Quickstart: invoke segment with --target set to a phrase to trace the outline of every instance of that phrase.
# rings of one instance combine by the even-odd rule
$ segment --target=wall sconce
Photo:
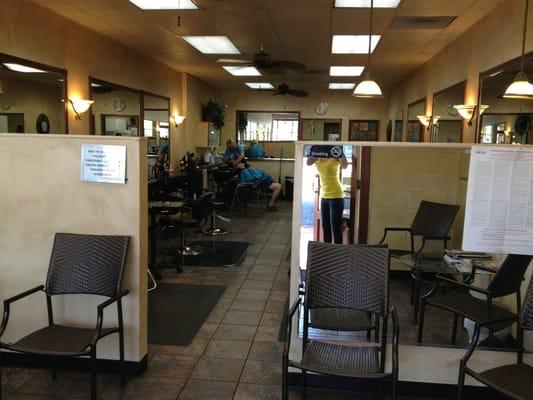
[[[472,126],[472,122],[474,117],[475,117],[478,105],[467,105],[463,104],[461,105],[454,105],[453,107],[457,110],[461,117],[467,121],[468,125],[468,126]],[[480,105],[479,108],[479,115],[483,114],[484,111],[490,107],[487,105]]]
[[[69,103],[70,102],[75,113],[75,119],[80,120],[81,118],[80,114],[85,113],[90,107],[94,102],[93,100],[77,99],[69,99]]]
[[[438,120],[442,117],[440,116],[435,116],[419,115],[417,117],[421,124],[425,126],[426,128],[430,126],[431,122],[432,122],[433,125],[437,124]],[[433,117],[433,121],[432,119]]]
[[[185,119],[187,117],[176,114],[170,117],[170,122],[175,126],[173,127],[178,127]]]

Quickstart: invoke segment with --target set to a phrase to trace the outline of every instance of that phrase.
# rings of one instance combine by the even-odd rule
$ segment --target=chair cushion
[[[483,383],[489,386],[499,388],[508,395],[516,399],[524,399],[533,400],[533,367],[526,364],[512,364],[498,367],[479,373],[474,373],[470,370],[470,374]]]
[[[370,315],[366,312],[351,309],[335,308],[319,308],[310,310],[310,321],[309,326],[315,328],[339,331],[359,331],[371,329],[373,327]]]
[[[429,299],[428,304],[443,308],[478,322],[489,320],[487,302],[488,301],[476,298],[468,294],[457,292],[451,292],[443,296],[435,297]],[[492,319],[511,318],[515,316],[515,314],[501,307],[493,305],[493,314]]]
[[[10,350],[27,353],[42,354],[75,354],[84,353],[89,346],[97,330],[57,325],[53,325],[38,330],[7,346]],[[115,329],[102,329],[102,335],[113,332]]]
[[[379,365],[379,349],[375,346],[348,346],[318,341],[310,341],[304,352],[301,363],[290,363],[294,366],[315,372],[334,375],[352,377],[365,377],[374,376],[378,377],[384,375],[380,370]]]

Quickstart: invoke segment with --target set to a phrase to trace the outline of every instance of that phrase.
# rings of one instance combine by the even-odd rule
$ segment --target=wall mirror
[[[140,91],[100,80],[94,78],[90,78],[90,87],[91,99],[95,101],[91,108],[91,130],[93,134],[111,136],[139,136],[143,134],[140,130],[141,112],[141,99],[142,95]]]
[[[406,142],[424,142],[424,136],[425,128],[422,124],[417,117],[426,114],[426,98],[424,98],[409,104],[408,107],[407,123],[406,132]]]
[[[143,136],[147,138],[149,143],[148,146],[149,153],[154,154],[164,145],[170,145],[170,126],[169,122],[170,114],[170,99],[167,97],[147,93],[143,93]]]
[[[479,117],[478,130],[478,142],[485,143],[518,144],[533,144],[533,99],[507,99],[502,97],[509,84],[513,81],[520,69],[520,60],[516,59],[485,72],[480,75],[480,95],[478,104],[489,106]],[[533,76],[533,53],[526,55],[524,70],[528,76]]]
[[[65,70],[6,55],[0,54],[0,133],[41,133],[64,134],[68,133],[67,118],[67,107],[66,96],[67,74]]]
[[[459,83],[435,93],[433,97],[433,106],[432,119],[436,121],[431,130],[431,142],[456,143],[462,142],[463,124],[463,119],[454,107],[456,105],[463,105],[465,101],[466,80]]]
[[[300,140],[313,140],[318,141],[322,140],[327,141],[339,141],[341,137],[342,125],[342,119],[301,119],[301,131]]]
[[[444,144],[427,147],[417,147],[405,145],[366,146],[362,147],[350,142],[342,142],[345,154],[351,155],[350,168],[341,169],[341,181],[345,195],[345,209],[343,215],[343,243],[377,244],[383,235],[385,227],[410,227],[422,200],[460,206],[449,231],[448,249],[461,249],[470,157],[470,146],[450,148]],[[293,226],[298,230],[294,235],[292,267],[306,268],[308,241],[323,240],[321,235],[319,189],[320,181],[315,164],[307,165],[308,150],[313,144],[297,143],[297,154],[303,154],[303,159],[295,183],[296,188]],[[420,294],[426,294],[432,285],[412,278],[413,264],[410,256],[391,258],[390,291],[390,304],[397,307],[401,329],[400,345],[417,345],[417,325],[412,322],[416,311],[411,301],[411,289],[413,284],[419,284]],[[431,307],[426,307],[422,346],[451,347],[451,334],[454,321],[453,313]],[[493,350],[509,351],[513,349],[512,331],[503,329],[493,341],[485,341],[484,346]],[[388,232],[386,241],[392,249],[410,250],[410,238],[407,232]],[[456,345],[466,348],[473,333],[473,324],[467,320],[459,322]],[[443,265],[443,241],[428,241],[423,253],[434,255],[438,254]],[[485,288],[494,275],[485,271],[475,275],[474,284]],[[514,300],[512,296],[498,300],[501,304],[514,308]],[[337,332],[317,331],[312,334],[336,336]],[[504,255],[494,255],[493,263],[499,265]],[[354,186],[350,177],[358,177],[362,184]],[[356,338],[358,334],[343,333],[343,338],[351,337]],[[415,250],[421,245],[420,239],[415,239]],[[529,274],[523,285],[527,287]],[[361,337],[366,337],[366,332],[360,332]],[[444,273],[444,269],[438,271]]]
[[[392,141],[396,142],[400,142],[402,141],[403,133],[403,126],[404,112],[405,111],[401,110],[396,112],[394,116],[394,120],[392,126],[393,131],[392,132]]]

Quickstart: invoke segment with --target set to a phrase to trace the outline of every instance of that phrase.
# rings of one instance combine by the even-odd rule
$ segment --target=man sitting
[[[228,165],[232,166],[235,168],[237,168],[239,164],[244,162],[244,158],[245,156],[243,147],[241,145],[237,144],[231,139],[226,141],[226,149],[224,153],[224,159]]]
[[[282,187],[280,183],[274,181],[272,177],[264,171],[257,168],[245,168],[244,164],[240,163],[237,167],[241,169],[240,178],[240,183],[245,184],[258,183],[269,189],[272,192],[270,200],[267,204],[267,211],[277,211],[277,207],[275,205],[277,199],[281,191]]]

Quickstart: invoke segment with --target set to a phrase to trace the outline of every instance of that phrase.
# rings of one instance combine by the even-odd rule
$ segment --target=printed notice
[[[471,151],[464,231],[463,236],[463,249],[467,251],[475,251],[514,254],[520,254],[533,255],[533,148],[493,146],[489,147],[473,146]]]
[[[126,179],[126,146],[117,145],[82,144],[81,167],[81,180],[88,182],[111,183],[124,184]]]

